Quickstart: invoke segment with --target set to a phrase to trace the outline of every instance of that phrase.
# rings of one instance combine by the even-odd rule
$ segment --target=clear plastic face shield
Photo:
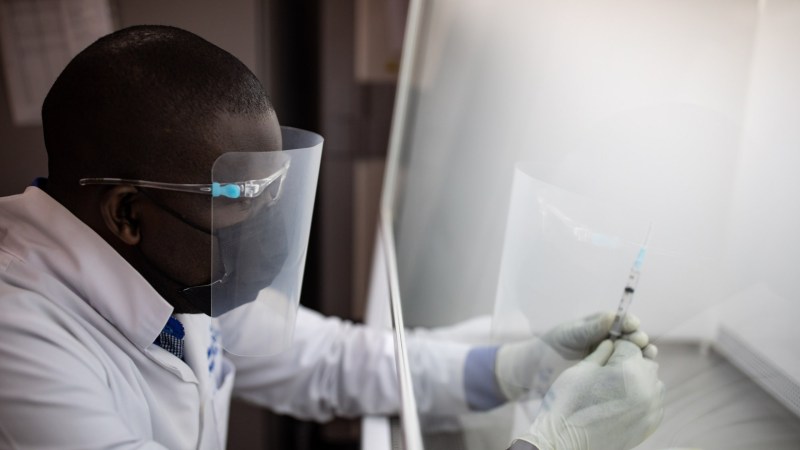
[[[174,184],[149,181],[108,178],[88,178],[80,180],[80,184],[125,184],[147,188],[194,193],[211,197],[211,229],[202,231],[210,236],[210,274],[209,283],[181,288],[180,294],[201,311],[218,319],[224,348],[231,353],[244,356],[260,356],[278,353],[291,345],[299,302],[323,142],[322,137],[314,133],[287,127],[281,127],[284,150],[267,152],[231,152],[222,154],[213,165],[210,184]]]
[[[190,288],[188,294],[210,299],[210,316],[219,317],[225,350],[238,355],[269,355],[285,350],[291,344],[299,301],[323,142],[321,137],[313,133],[283,127],[283,152],[226,153],[218,158],[212,169],[213,188],[219,194],[212,197],[212,212],[211,285]]]

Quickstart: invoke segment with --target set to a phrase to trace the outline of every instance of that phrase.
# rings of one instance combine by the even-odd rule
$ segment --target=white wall
[[[800,284],[797,272],[796,256],[800,248],[800,177],[797,172],[800,167],[800,78],[800,4],[787,0],[770,0],[759,21],[758,38],[747,101],[744,141],[738,164],[737,184],[732,211],[731,253],[738,289],[756,283],[764,283],[782,297],[797,300]]]
[[[394,204],[400,276],[407,324],[440,325],[495,310],[499,277],[504,246],[518,247],[525,242],[504,240],[515,164],[521,161],[549,162],[560,168],[554,181],[594,201],[618,203],[654,223],[651,246],[632,311],[641,317],[654,337],[705,337],[711,330],[709,311],[752,282],[767,282],[784,295],[798,292],[791,276],[791,250],[798,250],[798,238],[790,233],[800,219],[793,197],[800,191],[792,173],[798,159],[795,119],[800,98],[797,94],[797,25],[792,2],[652,0],[480,2],[447,0],[427,3],[398,173],[399,186]],[[615,309],[636,250],[622,271],[617,294],[592,297],[589,284],[582,299],[530,299],[527,312],[541,326],[595,310]],[[776,270],[769,267],[776,260],[783,264]],[[589,163],[588,176],[580,171]],[[526,271],[517,267],[518,278]]]

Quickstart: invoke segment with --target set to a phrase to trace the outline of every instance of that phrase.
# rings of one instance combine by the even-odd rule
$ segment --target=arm
[[[325,317],[302,306],[298,312],[293,346],[283,353],[269,357],[242,357],[226,354],[236,365],[237,373],[234,395],[256,404],[297,417],[322,421],[338,416],[349,417],[366,414],[397,414],[400,404],[394,350],[394,340],[390,331],[370,328],[330,317]],[[416,394],[421,412],[435,413],[439,411],[466,410],[462,386],[463,364],[468,349],[467,345],[427,338],[410,336],[408,342]]]
[[[472,347],[467,355],[464,367],[464,386],[467,402],[473,411],[483,411],[495,408],[509,401],[517,400],[532,395],[543,396],[557,377],[565,370],[589,354],[602,341],[607,338],[614,319],[614,313],[597,313],[581,319],[566,322],[555,327],[540,337],[531,337],[502,345]],[[658,348],[649,343],[648,335],[639,329],[639,319],[629,314],[623,324],[624,338],[636,344],[651,359],[655,357]],[[490,319],[479,321],[465,322],[455,327],[469,341],[480,343],[489,342]],[[478,336],[484,336],[478,339],[471,339]]]
[[[301,307],[298,312],[293,346],[283,353],[269,357],[244,357],[227,354],[237,367],[235,395],[252,403],[301,418],[322,421],[338,416],[349,417],[366,414],[397,414],[400,404],[394,351],[394,339],[390,331],[357,325]],[[427,415],[451,415],[492,408],[522,395],[532,388],[515,382],[518,375],[527,380],[541,372],[555,377],[565,368],[581,358],[607,335],[613,315],[597,315],[569,323],[556,328],[540,339],[499,347],[476,347],[467,343],[487,341],[491,323],[486,319],[477,319],[450,327],[414,330],[406,334],[412,380],[419,413]],[[631,332],[638,327],[638,322],[631,322],[627,328]],[[548,355],[546,368],[540,355]]]
[[[286,414],[305,419],[324,421],[336,416],[354,416],[362,413],[391,414],[397,411],[400,402],[397,396],[393,341],[388,332],[368,329],[331,317],[327,317],[301,306],[298,311],[292,347],[279,354],[266,357],[251,357],[226,354],[236,366],[234,395],[255,404]]]

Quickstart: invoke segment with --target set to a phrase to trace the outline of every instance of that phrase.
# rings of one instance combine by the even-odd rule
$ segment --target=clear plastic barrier
[[[786,0],[615,1],[437,0],[413,2],[397,99],[383,203],[392,221],[399,292],[406,326],[450,326],[481,315],[493,317],[491,342],[543,332],[564,320],[616,308],[628,274],[651,223],[652,236],[631,310],[660,349],[660,375],[667,386],[666,415],[660,428],[639,448],[798,448],[800,440],[800,358],[797,354],[800,281],[793,256],[800,251],[800,179],[795,172],[800,165],[800,59],[800,4]],[[447,433],[429,431],[424,438],[427,449],[454,448],[452,438],[468,449],[505,448],[511,436],[525,429],[537,411],[536,398],[485,413],[458,417]]]

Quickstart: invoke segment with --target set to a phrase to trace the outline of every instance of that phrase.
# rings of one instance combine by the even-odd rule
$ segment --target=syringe
[[[613,341],[622,335],[622,326],[632,300],[639,278],[648,243],[652,229],[652,224],[651,224],[629,275],[628,280],[623,292],[613,324],[609,333]]]

